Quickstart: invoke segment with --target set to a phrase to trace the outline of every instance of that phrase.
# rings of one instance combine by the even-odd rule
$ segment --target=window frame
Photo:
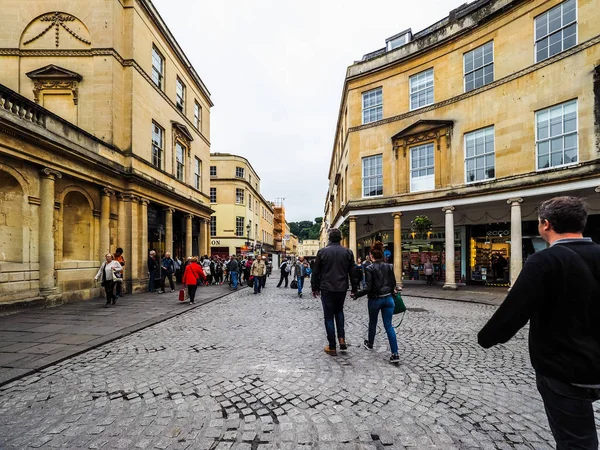
[[[574,98],[539,110],[534,112],[535,144],[536,172],[540,172],[572,166],[580,163],[579,144],[579,105],[578,98]],[[563,131],[560,135],[552,136],[550,134],[550,121],[548,121],[548,137],[540,140],[538,136],[538,115],[544,112],[550,113],[550,109],[561,106],[563,110],[561,125],[563,127]],[[564,163],[564,153],[565,155],[564,138],[568,135],[575,135],[576,139],[576,151],[577,161],[574,162]],[[572,103],[575,103],[575,130],[564,134],[564,110],[565,106]],[[563,139],[563,146],[562,151],[563,159],[563,163],[555,166],[551,165],[552,158],[551,141],[560,137]],[[549,142],[549,150],[548,154],[549,162],[549,167],[539,167],[539,142]]]
[[[210,187],[209,190],[209,195],[210,203],[215,204],[217,203],[217,188],[215,187]]]
[[[245,237],[244,233],[245,229],[245,217],[241,216],[236,216],[236,237]],[[240,218],[241,220],[241,226],[240,223]]]
[[[176,106],[179,111],[185,114],[186,92],[186,86],[178,75],[176,78]],[[181,96],[179,91],[181,87]]]
[[[195,161],[194,162],[194,188],[201,191],[202,189],[202,179],[201,175],[202,169],[202,162],[198,157],[194,157]]]
[[[245,171],[243,167],[237,166],[236,165],[235,172],[235,177],[238,178],[244,179],[245,177]],[[238,174],[241,173],[241,175]]]
[[[496,156],[495,149],[496,151],[495,132],[495,125],[485,127],[465,133],[463,137],[464,164],[465,178],[465,184],[469,184],[482,183],[495,180],[496,178]],[[469,136],[481,132],[485,132],[489,130],[493,131],[492,132],[493,138],[493,150],[492,154],[494,159],[494,163],[493,167],[494,171],[494,177],[486,178],[479,180],[476,179],[472,181],[469,181],[468,178],[467,161],[472,159],[475,160],[481,157],[487,157],[490,153],[485,153],[486,143],[484,138],[484,153],[480,155],[475,154],[469,158],[467,155],[467,141]],[[475,174],[478,168],[475,167]],[[484,168],[484,174],[486,171],[485,166]]]
[[[211,237],[215,237],[217,234],[217,217],[213,215],[210,217],[209,232]]]
[[[495,76],[495,71],[494,73],[495,65],[494,42],[495,41],[491,40],[463,54],[463,88],[465,93],[475,90],[494,82]],[[486,65],[484,61],[483,66],[476,68],[474,66],[472,71],[466,72],[466,56],[476,51],[481,48],[483,49],[487,44],[491,44],[492,48],[492,61]],[[481,86],[477,87],[474,86],[472,89],[467,90],[467,75],[475,72],[481,69],[484,71],[484,82]],[[492,80],[488,83],[485,82],[485,67],[489,67],[487,66],[492,66]],[[485,51],[482,55],[485,56]]]
[[[174,174],[177,179],[182,182],[185,182],[185,159],[186,155],[185,154],[187,149],[185,145],[180,141],[176,139],[175,146],[175,172]],[[181,162],[178,158],[178,154],[179,148],[180,147],[182,151],[182,159]]]
[[[409,188],[411,193],[424,192],[429,192],[435,190],[435,147],[436,147],[434,142],[427,142],[422,144],[416,145],[409,147]],[[413,190],[412,179],[413,181],[413,172],[415,169],[413,167],[413,150],[422,148],[424,147],[431,148],[432,151],[433,163],[432,165],[420,166],[415,170],[421,170],[432,168],[433,170],[433,174],[429,175],[415,177],[417,178],[432,177],[433,182],[433,186],[429,189],[425,189]]]
[[[433,67],[429,68],[414,74],[409,77],[409,110],[412,111],[420,109],[435,104],[435,72]],[[412,86],[413,80],[416,80],[418,76],[426,73],[431,72],[431,78],[432,84],[431,88],[432,92],[432,99],[431,103],[426,104],[418,106],[413,106],[413,101],[412,96],[419,93],[423,91],[426,91],[430,88],[426,87],[414,92],[412,90]]]
[[[534,17],[533,24],[534,48],[534,60],[536,64],[551,58],[556,55],[576,46],[578,42],[578,9],[577,0],[566,0]],[[551,12],[560,8],[561,12],[561,26],[556,30],[552,32],[549,32],[549,17]],[[575,42],[572,46],[565,49],[563,44],[564,42],[564,38],[562,34],[564,30],[574,24],[575,26]],[[564,5],[570,1],[574,1],[575,8],[574,20],[565,25],[563,22],[563,16],[564,18],[563,9]],[[561,51],[558,52],[552,55],[550,53],[550,36],[558,34],[556,33],[561,33]],[[546,28],[549,33],[540,38],[537,37],[537,21],[543,17],[541,16],[547,16],[546,21]],[[548,37],[548,56],[542,59],[538,59],[538,43]]]
[[[241,188],[236,188],[235,196],[236,194],[235,203],[237,205],[244,205],[245,201],[245,189]],[[241,201],[240,199],[241,197]]]
[[[161,52],[158,49],[155,44],[152,45],[151,62],[151,77],[150,77],[153,82],[160,90],[164,91],[165,81],[165,69],[166,65],[165,62],[165,58]],[[160,71],[157,70],[154,63],[156,58],[154,58],[155,54],[160,58],[161,64]],[[158,80],[155,80],[155,73],[157,73],[159,77]]]
[[[384,188],[383,177],[383,153],[372,155],[361,158],[361,184],[362,198],[371,198],[382,197],[384,193],[383,186]],[[369,180],[381,178],[381,194],[369,195],[365,195],[365,179],[369,179]],[[368,160],[372,160],[378,158],[381,162],[381,175],[370,175],[365,177],[365,162]],[[379,184],[375,183],[375,187],[378,188]]]
[[[363,92],[361,94],[362,104],[361,102],[362,107],[361,111],[362,125],[372,123],[383,120],[383,88],[384,87],[380,86]],[[365,109],[365,96],[378,91],[382,92],[381,93],[381,102],[377,104],[370,106]],[[365,121],[365,110],[371,111],[380,108],[380,114],[375,113],[378,118],[374,120]]]
[[[209,170],[209,174],[212,178],[213,176],[216,177],[217,175],[217,166],[210,166]]]
[[[156,121],[152,120],[151,150],[151,162],[154,167],[160,169],[158,170],[163,170],[164,156],[164,141],[165,131]],[[155,145],[154,135],[155,137],[155,129],[159,129],[161,137],[161,146]],[[159,165],[155,165],[155,149],[159,150],[158,160],[159,158]]]
[[[201,124],[202,120],[202,108],[200,104],[199,104],[197,100],[195,100],[194,103],[194,122],[195,128],[200,132],[202,128]]]

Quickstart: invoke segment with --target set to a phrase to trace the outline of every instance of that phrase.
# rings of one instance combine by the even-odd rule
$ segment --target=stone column
[[[452,206],[441,208],[445,213],[445,249],[446,257],[445,259],[446,271],[445,283],[442,289],[449,290],[457,290],[457,287],[455,279],[455,263],[454,259],[455,255],[454,230],[454,220],[453,211],[456,209]]]
[[[353,253],[355,259],[357,259],[357,241],[356,222],[356,218],[357,217],[353,216],[349,218],[349,248]]]
[[[199,248],[203,256],[204,255],[209,255],[210,251],[209,244],[210,243],[209,236],[209,220],[202,218],[201,220],[201,224],[200,243]]]
[[[117,211],[118,215],[117,230],[117,246],[123,248],[126,244],[126,236],[127,224],[125,202],[125,197],[122,193],[117,196]]]
[[[172,254],[173,250],[173,215],[174,209],[168,207],[164,209],[165,213],[165,253],[168,252]]]
[[[39,220],[39,287],[41,296],[48,296],[56,293],[54,273],[55,258],[54,225],[55,185],[55,179],[63,177],[61,173],[57,171],[47,168],[41,170],[40,197]]]
[[[398,212],[393,214],[394,222],[394,257],[393,261],[394,271],[397,286],[402,287],[403,283],[402,276],[402,259],[401,226],[401,221],[402,213]]]
[[[108,188],[104,188],[101,192],[101,201],[100,224],[100,228],[99,232],[100,238],[100,246],[99,257],[100,261],[104,261],[105,255],[110,252],[110,226],[111,196],[114,195],[114,191]]]
[[[148,205],[150,201],[144,198],[140,198],[139,201],[140,208],[139,209],[139,222],[138,226],[139,232],[138,246],[139,250],[139,279],[148,279],[147,267],[148,249]]]
[[[186,236],[185,253],[186,253],[183,259],[188,258],[186,257],[192,256],[192,221],[194,217],[193,215],[189,214],[190,215],[186,215]]]
[[[510,278],[511,286],[514,286],[522,268],[522,227],[521,204],[523,202],[523,198],[514,198],[507,200],[507,203],[511,205],[511,241],[510,264]]]

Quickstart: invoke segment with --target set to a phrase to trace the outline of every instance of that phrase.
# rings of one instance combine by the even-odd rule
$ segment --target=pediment
[[[453,128],[453,121],[441,120],[420,120],[407,127],[396,134],[391,138],[393,142],[394,141],[407,138],[412,136],[421,135],[426,135],[430,134],[435,131],[445,128]]]
[[[77,73],[53,64],[51,64],[46,66],[27,73],[26,75],[33,80],[66,80],[81,81],[82,77],[81,75]]]
[[[172,121],[172,125],[177,135],[178,132],[183,138],[189,142],[193,141],[193,137],[189,130],[188,129],[184,124],[174,121]]]

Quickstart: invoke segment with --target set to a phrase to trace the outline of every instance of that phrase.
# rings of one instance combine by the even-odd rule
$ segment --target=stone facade
[[[92,282],[105,253],[122,246],[126,260],[125,285],[129,292],[145,289],[147,281],[146,258],[149,249],[178,253],[182,256],[208,252],[209,206],[210,108],[212,104],[208,90],[150,2],[144,0],[21,2],[11,0],[5,5],[0,32],[0,196],[0,302],[31,301],[66,301],[99,295],[100,287]]]
[[[315,258],[320,247],[320,240],[304,240],[298,244],[297,249],[297,255],[306,257],[311,258]]]
[[[535,220],[537,203],[560,194],[580,195],[596,206],[598,200],[594,189],[600,182],[598,112],[600,43],[597,24],[600,19],[600,1],[594,0],[543,1],[491,0],[468,3],[450,12],[449,16],[415,35],[408,29],[403,44],[396,48],[387,47],[371,53],[348,68],[344,84],[329,175],[330,185],[326,199],[324,236],[329,226],[349,225],[349,247],[364,257],[374,239],[382,239],[389,249],[398,280],[419,278],[408,273],[419,270],[422,260],[410,259],[415,247],[427,243],[437,255],[440,268],[456,266],[456,272],[449,270],[442,275],[448,288],[471,278],[476,249],[471,242],[477,225],[489,228],[479,233],[491,233],[493,227],[511,223],[498,232],[509,233],[510,280],[515,280],[522,264],[522,229]],[[402,236],[412,232],[411,221],[420,215],[427,215],[437,236],[460,236],[438,245],[429,237],[410,236],[411,241],[423,241],[404,245]],[[494,251],[493,243],[486,239],[487,251]],[[537,232],[532,229],[530,238],[535,240]]]
[[[211,238],[211,254],[222,256],[252,252],[256,254],[274,252],[274,213],[272,204],[264,198],[260,192],[260,186],[261,180],[248,160],[241,156],[223,153],[212,153],[210,162],[211,182],[211,207],[213,208]]]

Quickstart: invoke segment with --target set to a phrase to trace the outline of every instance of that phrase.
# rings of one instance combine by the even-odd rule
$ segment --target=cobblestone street
[[[553,444],[529,363],[526,334],[521,332],[510,344],[486,352],[476,344],[476,332],[493,312],[494,306],[406,297],[409,311],[399,334],[401,365],[389,365],[388,343],[380,328],[372,353],[359,346],[366,334],[366,299],[346,302],[347,339],[350,346],[348,353],[333,358],[323,352],[325,339],[320,301],[307,294],[300,300],[291,289],[276,289],[273,276],[262,295],[254,295],[247,289],[98,348],[0,388],[0,448],[122,449],[139,448],[176,449],[390,449],[551,449]]]

